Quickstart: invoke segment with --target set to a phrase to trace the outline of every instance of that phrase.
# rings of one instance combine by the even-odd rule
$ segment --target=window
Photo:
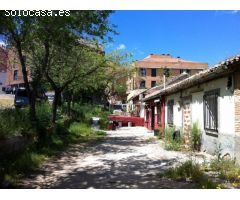
[[[13,79],[14,80],[18,80],[18,70],[14,70]]]
[[[155,87],[156,85],[156,81],[151,81],[151,87]]]
[[[218,130],[218,103],[219,89],[215,90],[213,90],[205,93],[203,98],[204,104],[203,103],[204,115],[204,129],[207,130],[213,131],[217,132]]]
[[[190,74],[191,72],[191,70],[189,69],[180,69],[180,74],[185,73]]]
[[[144,89],[145,87],[145,81],[141,81],[140,84],[140,89]]]
[[[173,125],[173,110],[174,100],[169,100],[167,106],[167,123],[171,125]]]
[[[152,68],[154,69],[151,69],[151,75],[152,77],[156,77],[157,73],[157,69],[156,68]]]
[[[144,68],[140,68],[139,75],[143,77],[147,76],[146,75],[146,69]]]

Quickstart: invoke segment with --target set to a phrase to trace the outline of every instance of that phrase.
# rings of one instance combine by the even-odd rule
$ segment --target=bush
[[[74,114],[74,118],[75,118],[79,121],[83,123],[85,123],[91,125],[92,116],[93,117],[99,117],[100,119],[100,128],[103,129],[107,129],[108,121],[108,117],[111,113],[103,108],[99,106],[95,105],[83,104],[85,105],[76,104],[73,109]]]
[[[199,128],[198,123],[193,123],[193,124],[190,131],[190,141],[191,149],[194,150],[200,151],[201,141],[201,130]]]
[[[0,138],[4,138],[19,135],[24,134],[32,129],[31,124],[29,120],[28,110],[26,109],[13,109],[7,108],[9,109],[0,110]]]
[[[177,151],[181,150],[182,144],[182,139],[180,134],[180,137],[175,137],[177,138],[173,139],[173,133],[175,132],[175,128],[171,127],[166,127],[165,130],[165,144],[164,148],[167,150],[172,150]]]
[[[29,117],[29,111],[27,107],[25,108],[9,108],[2,110],[0,110],[0,138],[4,138],[19,135],[31,135],[37,133],[36,129],[38,129],[44,131],[50,125],[51,121],[51,109],[49,104],[38,104],[36,107],[36,112],[38,120],[37,124],[33,125]]]

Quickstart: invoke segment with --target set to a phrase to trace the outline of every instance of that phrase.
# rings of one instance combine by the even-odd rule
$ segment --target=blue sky
[[[114,42],[106,47],[106,51],[117,49],[132,53],[134,60],[142,59],[151,53],[157,54],[168,53],[175,57],[179,56],[184,59],[196,61],[208,62],[210,66],[219,62],[229,57],[240,53],[240,11],[117,11],[111,15],[110,20],[113,24],[117,25],[117,30],[120,34],[113,37]]]
[[[132,52],[136,60],[141,59],[152,53],[159,54],[164,53],[168,53],[176,57],[179,56],[184,59],[195,61],[199,61],[208,62],[210,66],[219,62],[229,57],[240,53],[240,11],[116,11],[110,18],[111,22],[117,25],[117,30],[120,34],[113,37],[114,42],[107,47],[107,51],[118,48],[128,52]]]

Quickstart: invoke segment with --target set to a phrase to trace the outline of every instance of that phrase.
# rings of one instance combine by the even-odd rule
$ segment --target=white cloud
[[[4,42],[0,40],[0,46],[6,46],[5,42]]]
[[[126,46],[124,44],[120,44],[117,48],[118,50],[122,50],[126,49]]]

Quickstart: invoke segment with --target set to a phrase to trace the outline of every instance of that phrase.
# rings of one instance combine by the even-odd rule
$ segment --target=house
[[[162,85],[157,86],[150,89],[145,92],[145,97],[142,101],[145,106],[143,111],[145,117],[144,126],[149,129],[152,130],[161,128],[164,129],[164,123],[165,105],[165,101],[163,95],[160,100],[160,98],[154,98],[159,96],[159,91],[164,89],[164,88],[181,81],[191,76],[187,73],[183,73],[178,76],[174,77],[168,81],[166,82],[165,87],[163,83]]]
[[[240,55],[237,55],[218,64],[209,69],[200,72],[178,82],[177,82],[146,96],[143,100],[147,104],[145,116],[146,120],[154,120],[159,126],[163,133],[166,127],[173,127],[181,133],[187,145],[189,142],[189,133],[193,123],[197,123],[201,131],[201,150],[213,154],[218,150],[223,156],[226,155],[235,158],[240,162],[240,79]],[[155,104],[149,105],[150,100]],[[147,113],[148,108],[151,112]]]
[[[0,46],[0,95],[2,92],[2,88],[5,87],[6,83],[7,69],[7,62],[8,56],[7,51],[5,46]]]
[[[148,90],[157,86],[161,85],[165,82],[167,82],[175,77],[179,76],[184,73],[191,75],[198,73],[198,72],[208,68],[208,64],[206,63],[190,61],[182,59],[179,57],[175,58],[168,54],[163,54],[159,55],[155,54],[151,54],[145,58],[134,63],[135,69],[134,73],[128,78],[127,85],[127,90],[128,96],[127,100],[129,112],[134,112],[137,108],[137,113],[144,113],[139,111],[139,107],[144,107],[139,100],[144,96],[143,91]],[[133,101],[138,101],[138,105],[136,109],[135,107]],[[130,108],[135,108],[134,110]]]

